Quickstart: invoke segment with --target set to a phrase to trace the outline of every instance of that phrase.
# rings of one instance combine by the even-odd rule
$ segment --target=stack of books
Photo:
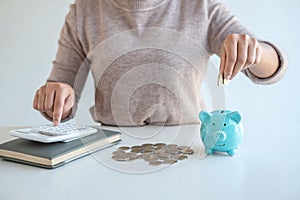
[[[108,130],[104,130],[98,127],[97,128],[97,132],[93,134],[65,143],[66,142],[44,143],[38,142],[20,138],[7,142],[0,144],[0,157],[6,160],[27,164],[50,169],[56,168],[66,164],[67,163],[74,160],[90,154],[101,149],[117,144],[121,141],[120,134],[121,133]]]

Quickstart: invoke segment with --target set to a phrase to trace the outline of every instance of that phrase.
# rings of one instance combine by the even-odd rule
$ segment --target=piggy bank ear
[[[199,114],[199,118],[201,121],[202,122],[203,122],[210,119],[211,118],[211,114],[205,111],[201,111]]]
[[[236,122],[238,125],[241,121],[241,114],[239,112],[235,111],[230,113],[226,116]]]

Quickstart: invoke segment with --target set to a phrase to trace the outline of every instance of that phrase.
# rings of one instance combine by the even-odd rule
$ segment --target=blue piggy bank
[[[241,122],[241,116],[239,112],[234,112],[227,110],[217,110],[210,113],[210,112],[201,111],[199,114],[199,117],[202,123],[200,129],[200,133],[202,141],[205,147],[205,154],[212,154],[216,151],[221,152],[225,152],[232,157],[235,153],[242,139],[243,134],[243,130]]]

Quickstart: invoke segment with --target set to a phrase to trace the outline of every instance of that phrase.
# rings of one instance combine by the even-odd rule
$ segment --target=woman
[[[94,120],[109,125],[132,126],[150,124],[164,124],[169,125],[198,123],[198,113],[202,109],[201,98],[198,94],[207,66],[203,67],[211,55],[216,54],[221,58],[219,73],[226,83],[235,78],[238,73],[242,72],[256,84],[270,84],[281,79],[286,69],[285,61],[280,50],[273,44],[258,39],[239,23],[235,16],[226,9],[224,5],[213,0],[78,0],[71,6],[62,30],[59,42],[59,47],[49,79],[36,93],[33,104],[34,107],[57,125],[63,120],[68,120],[74,116],[83,86],[90,69],[94,77],[96,87],[95,100],[95,105],[92,110]],[[193,44],[199,47],[199,66],[192,65],[183,55],[193,51]],[[177,51],[182,51],[181,55],[175,55]]]

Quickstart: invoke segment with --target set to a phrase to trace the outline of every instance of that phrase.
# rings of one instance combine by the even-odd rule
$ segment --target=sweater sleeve
[[[69,84],[73,88],[75,92],[75,104],[72,110],[72,114],[66,119],[63,121],[66,121],[74,117],[81,94],[88,75],[89,69],[87,62],[85,62],[86,55],[83,49],[77,33],[76,6],[76,2],[75,4],[71,4],[69,13],[67,15],[62,29],[60,34],[58,50],[56,54],[56,58],[53,62],[53,67],[51,71],[50,75],[47,81],[50,82],[61,82]]]
[[[221,46],[228,35],[233,34],[246,34],[252,37],[258,38],[239,22],[235,15],[230,12],[225,6],[225,5],[214,0],[209,0],[208,7],[208,13],[209,27],[208,34],[209,50],[211,54],[217,54],[219,57],[220,55]],[[270,84],[274,83],[278,81],[282,78],[286,71],[287,66],[287,62],[285,57],[282,51],[275,45],[270,42],[265,41],[258,39],[258,41],[266,43],[270,45],[276,50],[279,60],[279,66],[276,72],[271,76],[267,78],[262,78],[255,76],[248,68],[242,71],[253,83],[260,84]]]

